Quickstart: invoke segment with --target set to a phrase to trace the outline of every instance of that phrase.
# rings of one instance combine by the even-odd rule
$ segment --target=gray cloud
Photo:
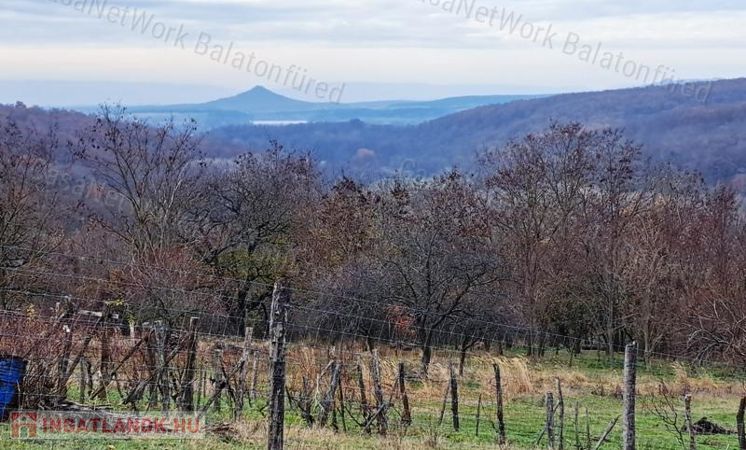
[[[89,0],[145,10],[169,26],[185,26],[193,46],[197,34],[207,31],[216,43],[226,45],[233,40],[241,51],[257,50],[262,57],[284,65],[299,64],[319,77],[349,81],[430,82],[460,84],[492,84],[499,75],[501,83],[525,83],[537,86],[612,86],[628,82],[609,73],[597,72],[557,51],[549,52],[521,38],[430,5],[431,0]],[[604,48],[625,52],[632,58],[648,65],[666,64],[682,68],[678,74],[692,78],[743,75],[746,70],[743,43],[746,38],[746,4],[741,0],[562,0],[458,0],[513,11],[524,20],[544,26],[551,24],[564,36],[573,31],[590,44],[603,43]],[[0,69],[5,60],[10,70],[0,72],[0,78],[41,78],[40,71],[66,79],[100,79],[143,80],[200,83],[204,77],[217,77],[209,82],[246,86],[250,81],[241,74],[185,52],[172,51],[174,46],[79,12],[60,3],[80,0],[1,0],[0,5]],[[143,67],[153,67],[154,71],[143,72]]]
[[[320,44],[330,46],[367,45],[386,46],[500,47],[507,44],[461,18],[438,14],[419,0],[289,0],[277,1],[139,0],[109,0],[109,3],[144,10],[169,23],[183,24],[195,32],[206,31],[222,39],[243,42]],[[0,38],[5,44],[34,45],[97,44],[103,46],[128,46],[144,42],[139,35],[123,33],[107,23],[78,13],[70,7],[55,3],[51,0],[4,0],[0,8]],[[630,0],[622,2],[607,0],[586,1],[568,0],[529,0],[500,2],[485,0],[479,4],[508,8],[534,22],[559,22],[569,27],[581,27],[596,21],[622,20],[634,14],[636,20],[654,27],[657,20],[669,20],[672,14],[695,13],[698,20],[704,21],[719,11],[746,12],[746,4],[739,0],[716,0],[708,2],[689,0]],[[625,30],[616,28],[613,33],[624,38]],[[630,32],[626,41],[634,41],[636,36]]]

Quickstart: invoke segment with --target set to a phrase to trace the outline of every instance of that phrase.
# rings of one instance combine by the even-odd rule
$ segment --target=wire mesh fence
[[[288,409],[282,425],[331,429],[341,433],[405,435],[456,443],[464,447],[498,443],[502,426],[509,444],[581,449],[621,445],[621,426],[609,427],[622,410],[622,357],[602,353],[608,346],[600,340],[560,335],[505,323],[480,320],[470,329],[454,322],[435,329],[426,345],[409,323],[398,321],[402,306],[287,287],[292,299],[287,307],[282,405]],[[0,354],[4,359],[23,361],[23,376],[14,399],[5,409],[43,410],[189,411],[218,423],[234,420],[263,422],[272,418],[272,348],[271,319],[233,315],[221,306],[224,292],[130,279],[122,280],[65,272],[18,269],[16,283],[0,288],[19,308],[0,311]],[[641,424],[638,428],[637,448],[682,448],[691,429],[702,448],[740,448],[736,405],[744,393],[744,370],[734,364],[711,362],[709,370],[718,370],[720,381],[689,376],[699,361],[686,355],[654,353],[636,366],[648,379],[637,386]],[[721,400],[717,409],[706,405],[710,419],[684,424],[682,397],[687,394],[703,400],[714,394]],[[129,296],[155,290],[172,303],[122,302],[118,296],[126,289]],[[56,281],[49,284],[77,286],[68,292],[35,288],[22,282],[30,277]],[[564,386],[564,397],[547,412],[547,391],[557,396]],[[527,348],[538,343],[540,364],[524,356]],[[385,312],[370,316],[361,305],[376,306]],[[594,379],[579,369],[598,370],[602,375]],[[0,365],[0,380],[10,375],[11,368]],[[326,300],[333,297],[342,307],[331,308]],[[411,306],[410,314],[422,312]]]

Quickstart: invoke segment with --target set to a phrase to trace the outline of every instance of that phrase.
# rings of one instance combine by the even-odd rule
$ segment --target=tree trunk
[[[423,376],[426,376],[428,373],[429,365],[431,361],[432,355],[432,349],[429,342],[431,340],[428,338],[427,342],[422,345],[421,366]]]
[[[459,376],[463,377],[464,373],[465,360],[466,360],[468,348],[467,350],[467,344],[464,342],[461,347],[460,353],[459,364]]]

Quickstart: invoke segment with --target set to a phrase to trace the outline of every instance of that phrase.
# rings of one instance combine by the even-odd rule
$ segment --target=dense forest
[[[366,183],[348,176],[330,178],[312,155],[287,151],[279,142],[269,142],[268,149],[221,160],[204,154],[204,142],[193,126],[147,124],[108,107],[97,117],[33,111],[19,105],[0,113],[0,307],[42,315],[49,305],[30,301],[38,295],[70,295],[83,307],[98,308],[104,301],[116,307],[122,316],[176,322],[196,311],[225,312],[239,334],[248,320],[263,330],[272,283],[279,278],[308,294],[294,299],[310,311],[296,320],[314,329],[338,330],[324,338],[405,336],[416,342],[426,371],[434,345],[453,345],[468,349],[500,331],[502,340],[511,340],[501,325],[528,330],[530,355],[543,356],[549,333],[578,339],[566,342],[575,351],[584,338],[602,342],[608,354],[630,339],[638,340],[646,356],[671,351],[700,360],[746,361],[746,222],[737,193],[728,186],[709,186],[701,176],[649,160],[623,130],[556,121],[536,133],[522,135],[476,154],[470,172],[449,169],[431,177],[415,179],[399,175]],[[678,141],[687,149],[688,134]]]

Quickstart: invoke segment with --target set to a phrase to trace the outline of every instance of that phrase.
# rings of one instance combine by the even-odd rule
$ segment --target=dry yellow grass
[[[462,385],[472,386],[472,390],[487,394],[494,392],[494,377],[493,364],[498,362],[501,371],[504,394],[507,400],[544,393],[555,389],[558,378],[561,382],[566,395],[573,396],[587,395],[618,396],[621,392],[622,373],[620,369],[591,372],[532,361],[524,357],[496,357],[486,352],[470,353],[461,381]],[[371,388],[370,363],[371,353],[349,348],[335,351],[296,345],[291,350],[290,357],[289,383],[294,388],[299,388],[303,376],[323,387],[329,375],[323,373],[331,357],[335,355],[346,364],[344,387],[350,399],[357,397],[356,360],[360,357],[366,387]],[[744,393],[744,385],[733,380],[725,381],[716,380],[708,373],[692,374],[681,363],[672,363],[670,371],[674,375],[666,380],[666,387],[677,394],[692,393],[716,396],[724,396]],[[458,364],[453,352],[434,355],[427,376],[408,386],[409,397],[427,402],[439,402],[443,397],[449,378],[449,363]],[[385,391],[390,392],[396,384],[399,361],[404,362],[410,374],[419,374],[419,352],[391,348],[380,348],[380,354],[382,383]],[[642,372],[638,375],[638,389],[641,394],[654,394],[658,392],[661,381],[659,377]],[[467,394],[470,388],[462,387]]]

